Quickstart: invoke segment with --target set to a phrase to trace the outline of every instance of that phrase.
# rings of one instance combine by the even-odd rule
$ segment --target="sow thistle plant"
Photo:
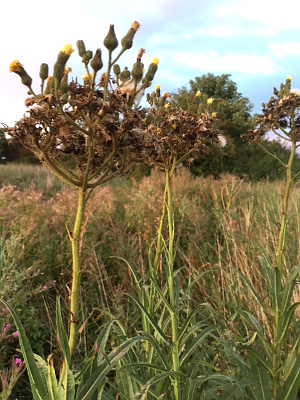
[[[29,95],[25,102],[27,110],[23,117],[11,128],[6,128],[6,133],[19,140],[36,155],[39,160],[62,181],[76,190],[78,195],[77,208],[73,229],[67,229],[72,251],[72,278],[69,303],[67,310],[69,314],[69,330],[64,327],[59,298],[56,303],[56,326],[59,345],[63,355],[63,363],[58,375],[51,355],[46,361],[33,353],[17,313],[4,301],[5,306],[10,310],[18,330],[20,345],[29,377],[33,399],[72,399],[111,398],[116,389],[111,385],[111,394],[106,387],[107,375],[113,370],[131,361],[132,354],[137,354],[137,346],[146,348],[147,371],[156,369],[151,365],[154,349],[158,350],[157,334],[171,352],[171,358],[158,351],[164,367],[163,375],[138,378],[138,374],[125,384],[126,398],[144,398],[155,382],[164,381],[161,389],[173,386],[174,390],[164,389],[153,397],[161,399],[166,391],[174,399],[186,398],[181,387],[183,366],[195,347],[208,335],[206,330],[183,358],[182,353],[184,346],[182,340],[196,311],[194,311],[180,332],[178,321],[180,303],[177,274],[174,270],[174,234],[170,187],[170,182],[177,166],[191,158],[193,152],[204,153],[208,145],[219,142],[217,133],[212,127],[213,118],[204,110],[200,116],[180,109],[168,101],[169,94],[160,95],[159,87],[148,97],[150,111],[139,107],[138,102],[146,88],[150,86],[158,67],[158,59],[154,58],[146,71],[142,62],[145,49],[140,49],[131,72],[126,66],[122,71],[117,62],[124,52],[132,47],[134,37],[140,26],[136,20],[121,41],[121,49],[114,55],[119,43],[112,24],[103,43],[108,52],[107,70],[99,74],[103,67],[102,52],[100,48],[94,53],[86,48],[82,40],[77,41],[77,49],[85,70],[81,84],[78,79],[68,80],[71,69],[67,64],[74,51],[71,44],[65,45],[59,53],[50,77],[48,64],[43,63],[40,68],[40,93],[36,94],[32,87],[32,79],[18,60],[12,61],[10,71],[19,75],[23,84],[28,87]],[[144,334],[128,339],[120,323],[111,320],[104,327],[98,337],[90,357],[79,372],[75,373],[72,366],[77,347],[80,322],[80,289],[81,275],[80,260],[84,215],[87,202],[95,188],[127,170],[132,162],[146,161],[160,166],[165,172],[166,184],[161,222],[159,227],[154,258],[150,260],[149,276],[151,280],[149,299],[144,288],[140,287],[139,300],[135,300],[142,312]],[[165,308],[164,313],[169,313],[166,327],[162,328],[153,320],[157,295]],[[106,354],[107,342],[113,325],[117,325],[117,330],[123,338],[115,349]],[[159,262],[166,256],[166,286],[160,290],[157,279]],[[169,234],[167,240],[161,236],[166,214]],[[135,371],[140,371],[141,366],[137,366]],[[70,167],[70,158],[74,165]]]
[[[78,195],[77,210],[73,229],[67,229],[72,249],[72,279],[68,311],[70,316],[68,332],[64,329],[59,300],[56,306],[56,321],[57,333],[64,360],[58,382],[51,357],[46,361],[33,354],[18,316],[8,303],[3,302],[11,312],[18,329],[21,348],[27,369],[34,399],[44,399],[72,398],[81,399],[90,398],[97,391],[103,388],[107,374],[114,368],[118,360],[138,341],[143,340],[142,336],[127,340],[104,357],[100,350],[104,351],[112,324],[108,324],[99,337],[93,351],[93,355],[76,378],[70,369],[78,341],[81,269],[80,271],[80,252],[84,215],[86,204],[94,189],[127,169],[131,162],[139,160],[144,140],[144,120],[146,111],[134,106],[136,96],[150,86],[157,69],[158,59],[151,63],[144,77],[144,66],[141,61],[145,49],[140,50],[132,70],[121,74],[117,61],[124,52],[132,47],[133,39],[140,26],[136,20],[121,41],[121,48],[116,56],[112,57],[119,44],[112,24],[104,41],[104,45],[108,51],[108,63],[106,71],[99,76],[99,72],[103,67],[101,48],[94,53],[86,48],[82,39],[77,42],[78,51],[85,69],[85,74],[82,84],[77,79],[69,82],[70,69],[67,64],[71,55],[74,51],[71,44],[65,45],[59,53],[53,68],[53,75],[49,77],[49,66],[43,62],[40,69],[41,92],[37,95],[32,88],[32,79],[18,60],[13,61],[10,66],[10,71],[19,75],[23,84],[28,87],[30,96],[25,102],[27,110],[23,118],[18,121],[13,128],[7,128],[6,133],[19,140],[36,155],[39,160],[62,181],[76,190]],[[70,163],[65,161],[67,156],[73,160],[74,167],[69,167]],[[75,395],[75,378],[78,388]]]
[[[280,139],[288,143],[290,148],[290,156],[287,164],[274,155],[268,152],[286,171],[285,183],[282,204],[281,220],[279,224],[277,248],[274,262],[264,252],[260,259],[264,278],[269,294],[269,303],[262,299],[248,280],[244,276],[243,278],[266,317],[273,331],[271,340],[253,314],[241,310],[242,317],[251,325],[255,332],[252,339],[253,345],[247,347],[248,354],[255,383],[253,394],[257,399],[288,400],[296,399],[300,384],[300,347],[299,320],[295,317],[295,313],[300,304],[299,300],[299,278],[300,266],[288,266],[284,256],[287,249],[289,230],[289,220],[293,217],[289,207],[290,193],[293,185],[300,172],[292,173],[292,167],[296,154],[296,150],[300,145],[300,90],[291,88],[292,77],[287,76],[285,84],[281,84],[279,91],[274,87],[274,94],[267,104],[262,104],[263,108],[262,113],[257,119],[255,128],[248,133],[249,142],[256,142],[260,145],[259,139],[271,131]]]
[[[221,139],[214,127],[214,119],[206,109],[199,115],[180,109],[174,101],[170,101],[171,96],[167,93],[161,94],[159,84],[154,91],[146,96],[151,107],[145,120],[146,126],[144,152],[144,158],[165,172],[165,184],[161,217],[155,246],[149,246],[149,256],[148,275],[140,276],[135,268],[127,263],[134,279],[137,296],[128,295],[140,312],[143,332],[150,338],[134,355],[128,353],[121,363],[122,367],[118,373],[121,391],[125,399],[155,399],[162,398],[179,400],[184,399],[197,399],[207,394],[205,390],[209,381],[214,381],[214,396],[218,386],[224,385],[224,380],[231,378],[212,373],[219,370],[216,365],[218,358],[213,351],[203,352],[202,357],[195,356],[195,350],[203,346],[204,342],[219,325],[207,325],[201,316],[207,311],[207,305],[194,305],[189,309],[191,287],[196,282],[191,282],[187,289],[180,286],[179,274],[189,273],[182,268],[175,267],[177,249],[172,204],[172,182],[178,166],[192,161],[192,156],[196,154],[205,154],[210,146],[219,145]]]

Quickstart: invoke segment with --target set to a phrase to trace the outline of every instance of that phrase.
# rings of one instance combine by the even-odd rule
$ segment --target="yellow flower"
[[[195,95],[195,97],[200,97],[201,93],[201,92],[202,91],[198,90]]]
[[[286,78],[287,81],[292,81],[292,77],[288,75]]]
[[[167,102],[164,106],[165,109],[169,109],[167,108],[170,107],[170,104],[168,103]]]
[[[212,112],[211,116],[212,118],[216,118],[217,114],[217,112]]]
[[[154,59],[153,57],[152,64],[158,65],[157,64],[159,63],[159,59],[155,57]]]
[[[169,93],[165,92],[164,91],[163,97],[166,98],[170,98],[171,96]]]
[[[155,89],[158,90],[160,90],[160,85],[156,84],[158,85],[155,85]]]
[[[207,104],[209,105],[213,103],[214,99],[215,98],[210,98],[208,99],[207,100]]]
[[[71,44],[65,44],[62,49],[61,52],[69,56],[73,53],[71,52],[75,52],[74,51]]]
[[[86,74],[81,77],[83,80],[88,79],[89,79],[89,74],[88,73],[84,73]]]
[[[174,131],[176,129],[176,125],[174,124],[172,124],[171,127]]]
[[[13,72],[18,74],[24,70],[23,66],[18,60],[14,60],[13,63],[12,61],[9,67],[9,72]]]

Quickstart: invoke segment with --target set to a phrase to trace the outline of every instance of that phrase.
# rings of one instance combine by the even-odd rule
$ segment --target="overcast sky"
[[[0,5],[1,15],[0,33],[1,47],[0,78],[0,122],[10,125],[23,116],[26,87],[22,85],[18,76],[8,72],[10,62],[17,58],[34,80],[33,87],[37,92],[40,84],[38,75],[40,63],[49,63],[50,72],[60,49],[67,43],[71,43],[76,50],[76,40],[81,39],[85,41],[86,48],[95,51],[98,47],[103,48],[103,40],[107,33],[110,24],[114,24],[119,42],[126,33],[134,19],[141,24],[141,29],[137,32],[134,45],[120,60],[121,70],[125,66],[131,68],[140,47],[147,49],[143,61],[146,67],[154,57],[158,57],[160,61],[154,84],[160,84],[162,91],[174,91],[183,86],[188,87],[189,80],[207,73],[221,74],[228,73],[232,75],[231,79],[237,83],[238,90],[253,103],[255,112],[260,112],[262,102],[268,100],[272,94],[273,86],[278,87],[288,74],[293,77],[292,88],[300,88],[300,3],[296,0],[154,0],[113,0],[107,1],[97,0],[73,1],[55,0],[47,2],[40,0],[3,0]],[[67,64],[73,69],[72,76],[81,76],[85,73],[79,57],[75,51]],[[103,53],[104,62],[107,61],[105,47]]]

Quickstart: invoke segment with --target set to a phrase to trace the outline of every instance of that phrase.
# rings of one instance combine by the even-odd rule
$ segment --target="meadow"
[[[174,216],[174,265],[181,315],[177,324],[182,327],[193,310],[201,305],[196,323],[200,318],[203,330],[214,326],[214,331],[194,346],[198,366],[205,376],[213,373],[215,377],[212,386],[206,382],[203,398],[254,398],[249,391],[247,347],[255,341],[255,331],[242,317],[241,309],[252,314],[271,341],[273,325],[259,306],[251,288],[258,294],[266,310],[271,308],[267,282],[261,267],[262,257],[276,264],[276,253],[280,222],[284,182],[261,182],[253,183],[227,175],[218,180],[192,176],[185,168],[179,168],[173,179],[171,192]],[[71,259],[67,229],[73,224],[76,193],[64,186],[43,167],[7,164],[0,166],[0,207],[1,211],[0,266],[1,298],[10,303],[19,315],[34,351],[46,358],[50,353],[59,360],[60,352],[56,339],[56,327],[54,321],[56,296],[60,294],[63,304],[67,305],[71,276]],[[110,184],[96,188],[92,194],[85,213],[82,243],[82,274],[80,298],[81,327],[76,361],[79,365],[87,356],[97,337],[96,332],[112,318],[120,323],[129,337],[144,330],[134,298],[139,296],[139,284],[147,274],[149,258],[155,250],[157,233],[161,217],[164,186],[164,174],[154,169],[150,176],[135,180],[128,178],[118,178]],[[0,345],[1,349],[0,366],[2,383],[13,375],[12,359],[20,357],[12,319],[7,309],[2,305],[0,312]],[[300,262],[299,242],[300,230],[300,191],[298,182],[291,193],[290,206],[290,218],[288,224],[284,268],[289,269]],[[13,387],[11,398],[3,390],[1,398],[31,399],[25,372]],[[157,285],[164,291],[164,262],[160,260]],[[156,309],[163,329],[161,300]],[[292,294],[295,302],[300,301],[299,287]],[[192,331],[185,345],[189,349],[189,340],[199,336]],[[112,389],[116,385],[114,378],[109,377]],[[296,310],[296,321],[300,317]],[[113,334],[111,341],[117,340]],[[230,385],[232,392],[226,391]]]

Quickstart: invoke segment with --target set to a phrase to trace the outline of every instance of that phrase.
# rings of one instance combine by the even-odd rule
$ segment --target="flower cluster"
[[[145,151],[149,161],[159,165],[169,165],[174,162],[177,164],[181,163],[187,159],[191,162],[191,154],[204,154],[208,151],[208,146],[214,143],[219,143],[219,138],[218,131],[213,127],[214,118],[206,109],[199,116],[190,110],[184,110],[177,106],[176,102],[171,99],[171,95],[167,93],[160,95],[160,88],[157,84],[156,91],[146,97],[151,107],[146,118]]]
[[[84,180],[85,188],[92,188],[122,171],[133,161],[138,160],[143,143],[143,121],[146,111],[135,106],[135,100],[140,97],[151,83],[157,70],[158,59],[154,58],[144,75],[144,65],[141,60],[145,50],[141,48],[131,71],[126,66],[121,73],[121,68],[116,62],[124,51],[131,48],[133,37],[141,25],[135,21],[121,41],[122,48],[117,56],[113,59],[112,54],[119,44],[112,24],[103,42],[109,53],[108,69],[97,80],[96,76],[103,66],[101,49],[97,49],[94,55],[92,51],[87,50],[82,40],[77,41],[77,49],[86,70],[82,85],[76,80],[69,81],[68,76],[71,68],[67,67],[67,62],[74,51],[71,44],[65,45],[59,53],[53,68],[53,75],[49,77],[49,66],[43,63],[40,68],[41,94],[35,94],[31,87],[32,80],[24,82],[25,77],[29,76],[20,63],[14,60],[9,70],[20,75],[23,83],[29,87],[31,96],[24,102],[27,107],[25,115],[11,128],[6,128],[7,133],[20,141],[37,156],[40,161],[65,182],[74,187],[82,186]],[[64,162],[66,155],[74,160],[76,168],[71,170]],[[111,71],[115,76],[111,78]]]
[[[300,93],[299,89],[291,89],[291,84],[292,78],[288,76],[285,83],[280,85],[280,89],[278,90],[274,87],[274,96],[272,96],[267,104],[263,103],[262,106],[262,114],[257,117],[254,129],[250,130],[245,136],[249,142],[256,142],[267,133],[271,131],[283,139],[298,142],[300,139]]]

